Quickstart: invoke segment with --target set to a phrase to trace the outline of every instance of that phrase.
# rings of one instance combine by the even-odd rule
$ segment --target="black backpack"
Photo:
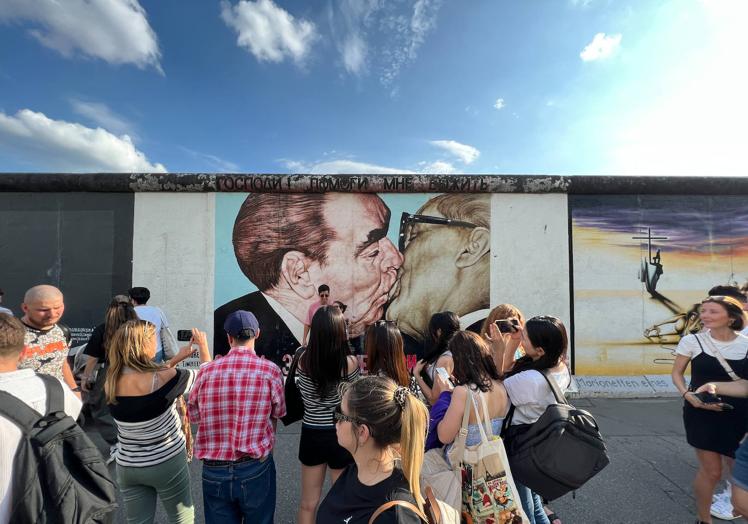
[[[533,424],[510,425],[514,411],[513,405],[505,420],[502,435],[504,440],[513,478],[548,500],[552,500],[580,487],[610,463],[606,447],[594,417],[588,412],[574,407],[567,402],[554,380],[549,378],[546,371],[540,371],[552,390],[557,403],[549,405],[541,417]]]
[[[37,523],[49,524],[90,523],[102,522],[117,507],[115,486],[100,452],[76,422],[64,412],[63,387],[57,379],[46,375],[36,375],[44,381],[47,395],[47,414],[41,415],[22,401],[6,392],[0,391],[0,414],[16,424],[22,430],[22,437],[15,455],[10,514],[9,522],[16,524]]]

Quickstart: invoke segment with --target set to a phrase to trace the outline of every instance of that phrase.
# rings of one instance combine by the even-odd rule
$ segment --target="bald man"
[[[57,324],[64,313],[64,304],[63,295],[60,290],[53,286],[47,285],[40,285],[31,288],[25,293],[22,308],[24,315],[21,319],[26,329],[24,344],[24,349],[20,357],[18,368],[23,369],[28,368],[36,372],[53,376],[66,383],[72,390],[77,391],[77,386],[67,360],[70,338],[70,332],[66,327]]]

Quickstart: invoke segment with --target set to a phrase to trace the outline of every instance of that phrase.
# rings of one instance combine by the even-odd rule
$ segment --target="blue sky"
[[[0,171],[122,171],[316,173],[390,172],[675,175],[735,175],[748,173],[748,71],[744,65],[748,48],[741,24],[748,16],[748,2],[741,0],[536,0],[532,1],[342,0],[327,2],[282,1],[68,0],[63,5],[43,0],[1,0],[0,5]]]

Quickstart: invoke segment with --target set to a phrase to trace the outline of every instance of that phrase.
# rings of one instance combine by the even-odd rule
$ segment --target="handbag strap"
[[[709,338],[710,345],[713,352],[718,361],[730,378],[731,380],[736,381],[740,379],[740,378],[734,371],[726,360],[722,355],[718,347],[711,340],[711,336],[707,334]],[[699,345],[703,353],[704,349],[699,339],[698,333],[695,336],[696,340]]]
[[[490,441],[493,437],[493,433],[491,425],[490,417],[484,396],[479,389],[474,396],[471,392],[472,403],[475,410],[477,424],[483,442]],[[483,417],[482,421],[480,415],[478,406],[475,397],[478,396],[482,405]]]
[[[467,393],[462,423],[452,449],[450,455],[455,457],[456,460],[451,460],[452,470],[458,470],[460,463],[463,459],[468,431],[468,426],[471,398],[471,392],[469,387],[465,386]]]
[[[544,370],[539,370],[541,374],[549,385],[558,404],[568,404],[568,403],[555,380],[554,378],[552,381],[550,376],[549,378],[550,370],[545,368]]]
[[[378,507],[369,519],[368,524],[373,524],[376,519],[384,512],[396,506],[400,506],[408,509],[415,513],[424,522],[428,523],[429,521],[417,506],[409,502],[402,500],[392,500],[385,503]]]

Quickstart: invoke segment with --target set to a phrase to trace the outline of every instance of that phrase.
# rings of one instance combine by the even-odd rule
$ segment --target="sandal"
[[[560,517],[553,512],[547,515],[548,518],[551,524],[562,524]]]

